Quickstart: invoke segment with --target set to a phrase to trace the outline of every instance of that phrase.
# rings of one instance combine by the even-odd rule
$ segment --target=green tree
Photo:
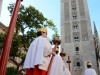
[[[6,35],[2,33],[0,33],[0,50],[2,50],[5,38]]]
[[[16,24],[15,30],[15,34],[14,34],[11,47],[9,59],[11,61],[15,64],[17,68],[16,69],[16,74],[14,75],[19,75],[23,70],[24,69],[19,69],[21,65],[22,67],[25,58],[25,54],[27,51],[30,44],[36,37],[36,33],[38,29],[38,28],[47,27],[55,31],[56,27],[52,21],[47,19],[48,18],[45,18],[43,14],[37,10],[32,6],[26,7],[22,5],[21,4],[17,19]],[[12,15],[13,9],[15,4],[9,4],[8,9],[10,13],[10,17]],[[14,60],[16,59],[16,57],[20,59],[20,61],[18,60],[19,61]],[[3,43],[0,44],[1,45],[0,47],[2,47]],[[0,33],[0,38],[3,38],[2,37]],[[4,41],[4,39],[1,40],[1,39],[0,40],[2,41]]]
[[[6,75],[16,75],[16,69],[13,67],[8,67],[6,71]]]
[[[52,36],[52,40],[54,40],[54,39],[59,37],[58,30],[56,29],[55,28],[54,33]]]

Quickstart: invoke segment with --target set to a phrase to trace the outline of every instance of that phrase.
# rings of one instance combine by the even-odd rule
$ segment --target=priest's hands
[[[53,54],[55,57],[56,53],[57,52],[52,52],[52,56]]]
[[[50,58],[51,54],[54,56],[56,55],[56,52],[53,52],[49,55],[48,55]]]

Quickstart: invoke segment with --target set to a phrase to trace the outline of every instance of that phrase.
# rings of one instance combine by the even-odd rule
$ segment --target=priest
[[[85,70],[84,75],[97,75],[95,70],[91,68],[92,65],[89,61],[87,64],[87,68],[89,68]]]
[[[56,54],[53,61],[50,72],[50,75],[71,75],[71,74],[67,68],[66,67],[64,63],[64,61],[61,56],[58,55],[59,51],[58,52],[58,47],[56,50]]]
[[[47,29],[46,28],[42,28],[38,30],[40,31],[37,32],[37,36],[39,36],[31,43],[26,56],[23,68],[26,69],[26,75],[46,75],[47,74],[47,70],[49,65],[49,57],[51,53],[52,55],[52,47],[48,39],[47,38]]]

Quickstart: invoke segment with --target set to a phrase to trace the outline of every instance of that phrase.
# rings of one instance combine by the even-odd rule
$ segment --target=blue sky
[[[52,20],[59,30],[59,35],[60,33],[60,0],[23,0],[23,2],[20,2],[26,7],[30,5],[31,5],[37,9],[41,12],[42,12],[45,17],[47,17],[47,18]],[[93,20],[95,23],[99,34],[100,36],[100,24],[99,26],[100,22],[100,18],[99,20],[100,16],[100,7],[99,9],[100,5],[100,0],[87,0],[88,2],[88,4],[90,16],[92,28],[92,30],[94,26],[93,25]],[[9,26],[10,19],[9,15],[9,11],[7,9],[7,5],[8,7],[9,3],[16,2],[16,0],[9,0],[9,2],[5,0],[3,0],[2,12],[1,13],[0,21],[6,25],[7,26]],[[49,31],[49,35],[47,36],[51,37],[53,33],[53,31]]]

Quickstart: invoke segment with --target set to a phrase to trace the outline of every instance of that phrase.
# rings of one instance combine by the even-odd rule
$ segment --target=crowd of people
[[[52,46],[47,38],[47,30],[46,28],[42,28],[38,30],[37,34],[37,38],[31,43],[26,56],[23,68],[26,70],[26,75],[47,75],[48,69],[49,64],[51,59],[50,59],[53,55],[54,57],[51,68],[50,73],[49,75],[71,75],[70,71],[67,69],[64,63],[62,58],[60,58],[62,57],[58,55],[58,52],[54,52],[52,49]],[[91,63],[87,63],[87,65],[88,69],[86,71],[85,69],[84,75],[97,75],[94,69],[91,68],[92,63],[91,65]]]

